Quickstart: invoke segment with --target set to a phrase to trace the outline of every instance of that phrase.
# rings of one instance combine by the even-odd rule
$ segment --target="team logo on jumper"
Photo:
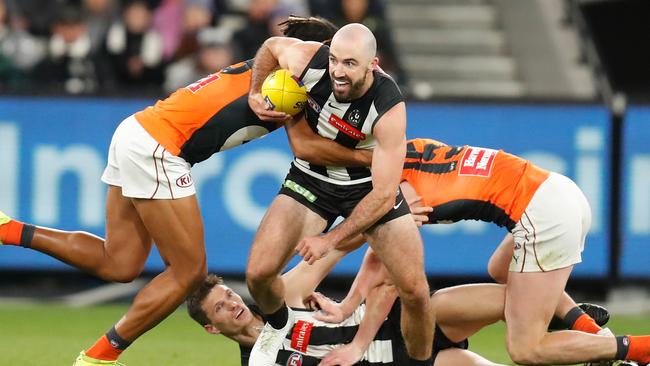
[[[190,174],[191,173],[187,173],[176,179],[176,185],[181,188],[185,188],[190,186],[193,184],[193,180]]]
[[[357,127],[359,124],[361,117],[360,111],[358,109],[354,109],[349,115],[348,119],[351,125]]]
[[[286,366],[301,366],[302,364],[303,358],[302,354],[295,352],[291,354],[287,360]]]
[[[491,172],[495,157],[498,152],[498,150],[468,146],[460,162],[459,175],[479,176],[484,177],[489,177]]]
[[[313,323],[300,320],[294,325],[293,332],[291,338],[291,347],[299,352],[306,353],[311,333],[313,327]]]
[[[328,122],[340,131],[352,138],[356,140],[363,140],[366,138],[366,134],[360,131],[339,117],[332,113],[329,118]]]

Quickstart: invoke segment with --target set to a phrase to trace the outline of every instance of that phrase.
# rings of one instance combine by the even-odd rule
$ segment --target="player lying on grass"
[[[286,365],[290,360],[299,361],[305,366],[316,365],[324,359],[325,364],[352,364],[358,361],[361,365],[382,362],[386,365],[401,365],[408,359],[400,330],[400,302],[394,287],[385,280],[385,268],[372,252],[368,252],[350,293],[340,308],[329,303],[325,297],[313,291],[339,260],[348,252],[351,248],[343,250],[335,250],[312,266],[303,261],[283,275],[287,291],[285,295],[286,304],[296,310],[295,322],[276,358],[276,363]],[[434,341],[434,365],[496,365],[467,349],[467,338],[483,327],[502,319],[505,287],[497,284],[459,286],[441,290],[430,296],[437,318],[436,335]],[[248,306],[238,294],[224,284],[220,277],[209,275],[197,291],[187,299],[188,313],[209,333],[222,334],[240,344],[242,366],[248,365],[248,356],[265,322],[258,308],[254,305]],[[321,304],[327,309],[326,313],[318,314]],[[353,309],[345,310],[345,306],[357,302]],[[323,321],[336,321],[330,325]]]
[[[506,283],[505,311],[506,327],[506,346],[513,361],[519,364],[567,364],[606,359],[630,360],[645,363],[650,362],[650,336],[607,336],[595,334],[600,330],[590,319],[582,318],[579,328],[587,332],[570,332],[548,333],[547,328],[553,314],[563,315],[558,308],[566,310],[565,286],[574,265],[580,262],[586,236],[591,224],[590,205],[577,185],[567,177],[543,169],[526,160],[499,150],[468,146],[451,146],[429,139],[416,139],[408,142],[401,187],[407,202],[418,202],[423,208],[411,208],[425,218],[421,223],[449,223],[465,220],[480,220],[506,227],[510,233],[491,260],[491,272]],[[313,262],[327,252],[328,247],[300,247],[296,249],[308,262]]]

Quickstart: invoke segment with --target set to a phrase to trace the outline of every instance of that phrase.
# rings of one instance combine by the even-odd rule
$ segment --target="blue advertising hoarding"
[[[621,201],[623,205],[622,214],[622,223],[623,243],[621,247],[620,264],[620,275],[624,277],[650,277],[650,266],[647,262],[650,258],[650,108],[630,108],[625,119],[623,141],[623,180],[621,192]]]
[[[0,209],[25,221],[66,230],[84,230],[103,236],[105,186],[100,181],[112,132],[123,118],[147,105],[149,101],[49,100],[0,99],[0,135],[2,139],[0,166],[3,178],[0,182]],[[530,159],[543,167],[571,176],[585,192],[591,203],[594,216],[592,229],[583,258],[574,273],[578,276],[600,277],[608,274],[608,213],[609,125],[606,110],[591,106],[436,105],[411,103],[408,108],[408,137],[430,137],[452,144],[466,144],[503,149]],[[280,130],[264,138],[215,156],[192,168],[206,228],[206,242],[210,269],[222,273],[243,273],[250,244],[259,221],[278,190],[291,161],[285,134]],[[427,272],[432,275],[486,275],[487,259],[506,232],[493,225],[474,221],[449,225],[430,225],[422,230],[425,246]],[[62,264],[39,253],[19,248],[1,248],[0,253],[0,268],[68,268]],[[356,253],[337,266],[335,274],[355,274],[363,253]],[[155,271],[162,269],[162,261],[154,254],[147,264],[147,269]]]

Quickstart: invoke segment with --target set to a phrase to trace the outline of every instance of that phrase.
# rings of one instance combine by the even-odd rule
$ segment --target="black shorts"
[[[326,182],[313,177],[303,172],[292,164],[291,168],[279,192],[292,198],[327,220],[327,231],[339,216],[348,217],[359,201],[372,190],[372,181],[353,185],[338,185]],[[401,191],[398,188],[394,207],[377,221],[373,226],[379,225],[411,213]]]
[[[393,340],[394,358],[401,360],[404,364],[408,364],[408,356],[404,342],[404,341],[401,335],[401,303],[399,298],[397,298],[387,317],[389,325],[391,324],[394,332],[399,335],[399,340]],[[469,343],[467,339],[457,342],[452,342],[436,324],[435,327],[432,351],[432,358],[434,362],[439,352],[451,348],[468,349]],[[403,364],[398,362],[397,364]]]

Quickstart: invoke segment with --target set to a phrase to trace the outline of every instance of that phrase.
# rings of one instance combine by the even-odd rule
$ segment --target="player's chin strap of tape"
[[[298,352],[285,350],[279,350],[276,359],[276,364],[281,365],[294,366],[292,365],[313,366],[317,366],[321,360],[312,356],[308,356]]]

